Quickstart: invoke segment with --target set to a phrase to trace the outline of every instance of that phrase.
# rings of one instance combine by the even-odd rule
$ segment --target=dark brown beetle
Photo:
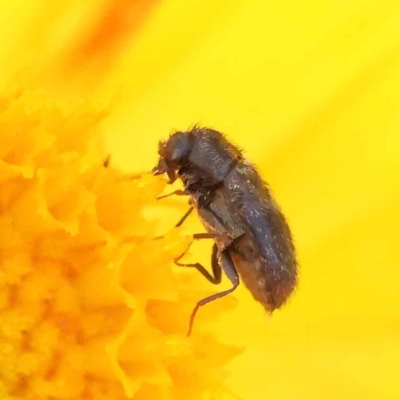
[[[165,142],[159,142],[159,164],[152,170],[155,175],[167,173],[171,184],[179,177],[183,183],[186,190],[170,193],[190,196],[192,206],[176,226],[180,225],[195,207],[208,233],[194,235],[194,239],[212,238],[216,241],[213,247],[211,263],[212,275],[200,264],[181,264],[177,261],[180,266],[194,267],[214,284],[220,283],[223,270],[234,287],[199,301],[192,313],[188,335],[190,335],[195,315],[199,308],[209,302],[233,292],[238,286],[241,278],[256,300],[260,302],[269,313],[281,307],[295,288],[297,280],[297,265],[294,245],[288,224],[270,192],[253,165],[244,158],[241,151],[229,142],[220,132],[207,128],[196,127],[186,132],[176,132]]]

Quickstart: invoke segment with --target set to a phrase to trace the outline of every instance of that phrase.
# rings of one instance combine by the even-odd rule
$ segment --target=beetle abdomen
[[[282,264],[278,265],[275,260],[269,260],[261,256],[259,250],[254,246],[254,242],[246,235],[238,238],[232,246],[231,255],[235,265],[245,285],[252,294],[254,298],[262,304],[267,311],[271,312],[281,307],[286,301],[295,288],[297,279],[296,269],[296,265],[286,265]]]

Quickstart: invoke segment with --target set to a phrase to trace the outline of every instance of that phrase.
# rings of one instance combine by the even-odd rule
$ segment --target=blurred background
[[[300,285],[287,306],[269,319],[244,288],[236,292],[237,306],[209,327],[226,343],[246,346],[247,350],[232,363],[228,386],[246,400],[271,399],[400,399],[400,254],[399,250],[400,196],[400,1],[342,0],[316,2],[311,0],[288,0],[276,2],[257,0],[192,0],[99,0],[51,2],[47,0],[2,0],[0,18],[1,84],[6,86],[13,82],[44,91],[63,101],[89,97],[100,103],[110,104],[110,114],[103,124],[105,147],[112,156],[112,164],[128,172],[149,171],[157,162],[157,143],[175,129],[185,129],[196,123],[207,125],[226,133],[260,169],[273,191],[292,227],[301,266]],[[210,245],[196,245],[189,257],[208,263]],[[184,205],[171,209],[167,223],[173,224],[184,209]],[[189,232],[197,231],[200,227],[193,216],[185,229]]]

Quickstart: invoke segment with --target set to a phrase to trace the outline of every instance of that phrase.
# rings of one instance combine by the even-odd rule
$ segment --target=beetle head
[[[167,173],[171,184],[177,179],[176,171],[184,165],[188,158],[192,147],[192,135],[187,132],[177,132],[172,134],[168,140],[159,142],[158,152],[160,157],[158,165],[153,170],[154,175],[159,175],[165,173]]]

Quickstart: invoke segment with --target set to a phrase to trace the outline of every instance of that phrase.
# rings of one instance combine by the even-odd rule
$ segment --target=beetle
[[[166,174],[171,184],[179,178],[183,182],[184,190],[178,190],[159,198],[175,195],[189,195],[191,207],[176,226],[180,226],[192,211],[196,210],[207,232],[193,235],[194,239],[212,238],[214,242],[211,259],[212,275],[200,264],[183,264],[179,262],[181,256],[174,260],[178,266],[194,267],[213,284],[220,284],[223,271],[232,284],[231,288],[200,300],[193,310],[190,320],[188,336],[191,334],[196,313],[201,306],[231,293],[237,288],[242,280],[254,298],[270,313],[282,306],[296,287],[298,274],[298,266],[295,249],[290,229],[286,220],[269,189],[252,163],[245,158],[241,150],[230,142],[221,132],[205,127],[196,126],[187,131],[178,131],[170,135],[168,140],[159,142],[159,163],[152,171],[154,175]]]

